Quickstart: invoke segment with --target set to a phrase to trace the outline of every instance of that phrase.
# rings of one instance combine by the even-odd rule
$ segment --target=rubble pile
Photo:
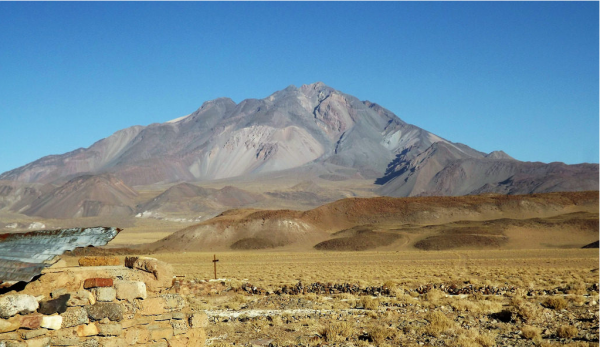
[[[498,287],[486,285],[482,286],[475,286],[471,284],[462,287],[455,284],[446,284],[443,283],[439,284],[429,284],[420,286],[414,290],[420,294],[424,294],[428,292],[433,289],[437,289],[451,295],[457,295],[474,294],[479,293],[485,295],[503,295],[509,293],[515,293],[517,288],[512,286],[508,286]]]
[[[386,285],[378,286],[371,286],[363,288],[355,284],[350,284],[346,283],[340,284],[316,282],[305,286],[299,281],[296,285],[290,286],[285,285],[281,288],[276,289],[272,291],[268,291],[262,288],[254,286],[249,283],[245,283],[237,290],[239,291],[254,295],[283,295],[281,294],[295,295],[311,293],[320,294],[335,294],[348,293],[356,295],[368,295],[375,296],[384,295],[388,296],[392,294],[390,289]]]
[[[300,281],[296,285],[290,286],[285,285],[281,288],[270,291],[254,286],[249,283],[245,283],[237,290],[252,295],[279,295],[284,294],[291,295],[295,295],[311,293],[320,294],[336,294],[347,293],[355,295],[386,296],[395,295],[387,285],[362,287],[356,284],[350,284],[346,283],[340,284],[316,282],[308,285],[304,285]],[[515,293],[517,287],[507,286],[503,287],[467,285],[463,287],[458,286],[455,284],[445,284],[432,284],[422,285],[414,289],[408,289],[409,292],[416,292],[419,294],[425,294],[433,289],[438,289],[450,295],[472,294],[479,293],[485,295],[504,295],[508,293]]]
[[[116,265],[115,257],[93,257],[93,259],[80,259],[79,264],[92,266],[64,267],[52,267],[44,270],[39,278],[19,290],[13,290],[0,296],[0,347],[34,347],[57,346],[108,347],[141,346],[164,347],[205,346],[208,319],[205,313],[192,311],[183,295],[171,292],[173,281],[173,271],[170,265],[152,258],[140,257],[127,257],[124,265]]]

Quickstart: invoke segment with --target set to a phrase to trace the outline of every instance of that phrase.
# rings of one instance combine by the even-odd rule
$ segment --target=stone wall
[[[14,290],[0,296],[0,347],[91,346],[107,347],[142,346],[162,347],[205,346],[207,317],[204,312],[192,312],[183,294],[168,292],[174,282],[172,268],[167,264],[152,258],[138,257],[126,258],[125,266],[115,264],[115,257],[87,257],[80,260],[78,267],[53,267],[45,270],[39,278],[18,291]]]

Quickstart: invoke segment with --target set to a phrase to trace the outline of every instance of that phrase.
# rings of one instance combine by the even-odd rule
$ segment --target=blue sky
[[[501,149],[519,160],[569,163],[598,162],[599,156],[599,45],[598,2],[262,2],[258,3],[210,2],[106,2],[0,2],[0,173],[50,154],[59,154],[92,144],[124,127],[167,121],[193,112],[205,101],[226,95],[238,103],[246,98],[263,98],[292,84],[298,86],[318,81],[363,100],[373,101],[392,111],[402,119],[454,142],[461,142],[485,152]]]

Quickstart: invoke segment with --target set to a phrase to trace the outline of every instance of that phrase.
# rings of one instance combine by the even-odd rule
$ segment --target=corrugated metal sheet
[[[40,274],[43,268],[49,266],[54,258],[78,247],[97,246],[104,246],[119,233],[120,228],[94,227],[92,228],[77,228],[28,232],[24,233],[9,233],[0,235],[0,282],[17,281],[30,281],[36,276]]]

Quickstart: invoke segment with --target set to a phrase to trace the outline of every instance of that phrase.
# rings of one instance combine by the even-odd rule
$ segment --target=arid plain
[[[244,209],[231,211],[175,232],[181,224],[166,220],[135,218],[105,250],[86,250],[90,253],[115,254],[144,253],[173,264],[182,288],[192,293],[191,304],[196,310],[205,310],[209,316],[208,343],[214,346],[246,345],[301,346],[549,346],[557,345],[598,346],[598,248],[581,248],[598,240],[598,192],[580,192],[510,196],[490,195],[441,198],[387,198],[347,199],[305,211]],[[182,236],[186,246],[176,248],[173,236],[200,233],[209,226],[212,233],[237,231],[240,237],[253,238],[240,230],[251,228],[254,218],[275,219],[283,217],[289,221],[318,221],[329,247],[314,247],[325,242],[317,238],[303,238],[282,246],[249,242],[249,249],[234,250],[231,243],[213,244],[212,249],[192,247],[189,239]],[[217,255],[217,280],[213,279],[213,258]],[[67,262],[75,265],[78,256],[66,256]],[[225,220],[227,228],[211,228]]]

